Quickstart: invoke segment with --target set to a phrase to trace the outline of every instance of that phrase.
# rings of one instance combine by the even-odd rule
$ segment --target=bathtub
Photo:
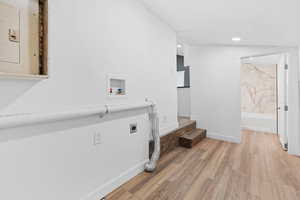
[[[252,130],[257,131],[272,133],[277,133],[277,122],[276,115],[272,114],[251,113],[249,113],[243,112],[241,118],[241,128],[244,129],[248,129]]]

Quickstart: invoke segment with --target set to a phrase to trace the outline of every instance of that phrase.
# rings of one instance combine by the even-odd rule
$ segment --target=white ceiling
[[[294,46],[300,44],[300,0],[142,0],[150,10],[159,16],[163,20],[176,30],[180,38],[191,44],[219,44],[232,45],[237,44],[231,41],[231,37],[241,37],[242,41],[238,44],[244,45],[275,45]]]
[[[254,64],[266,66],[274,65],[275,64],[279,64],[281,60],[282,56],[283,55],[278,54],[276,55],[269,55],[265,56],[251,57],[242,59],[242,61],[243,63]]]

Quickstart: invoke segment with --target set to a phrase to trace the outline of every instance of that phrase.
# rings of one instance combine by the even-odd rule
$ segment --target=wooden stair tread
[[[181,137],[188,139],[194,139],[200,135],[198,134],[202,134],[206,131],[203,129],[197,129],[195,130],[185,134],[182,136]]]
[[[206,137],[206,130],[204,129],[196,129],[190,132],[186,133],[183,135],[179,137],[179,142],[180,146],[187,147],[187,148],[191,148],[197,144],[204,138]]]

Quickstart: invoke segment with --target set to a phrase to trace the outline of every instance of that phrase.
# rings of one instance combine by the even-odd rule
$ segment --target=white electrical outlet
[[[98,145],[102,143],[102,136],[100,132],[95,132],[97,133],[94,133],[93,139],[93,143],[94,145]]]

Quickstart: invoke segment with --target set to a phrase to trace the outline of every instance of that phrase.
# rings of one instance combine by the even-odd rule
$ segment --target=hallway
[[[212,200],[216,199],[241,200],[249,199],[262,200],[291,200],[300,199],[300,174],[298,167],[300,164],[300,159],[294,156],[289,155],[281,149],[277,136],[273,134],[267,134],[244,130],[243,135],[242,144],[236,144],[220,141],[210,139],[206,139],[192,149],[191,150],[179,147],[175,150],[161,158],[157,171],[152,174],[142,173],[110,194],[106,199],[113,200],[127,200],[161,199],[170,200],[176,199],[197,200],[203,199]]]
[[[165,0],[0,0],[0,159],[0,200],[156,200],[248,200],[300,200],[300,11],[300,1],[268,0],[227,1],[211,0],[195,1]]]

